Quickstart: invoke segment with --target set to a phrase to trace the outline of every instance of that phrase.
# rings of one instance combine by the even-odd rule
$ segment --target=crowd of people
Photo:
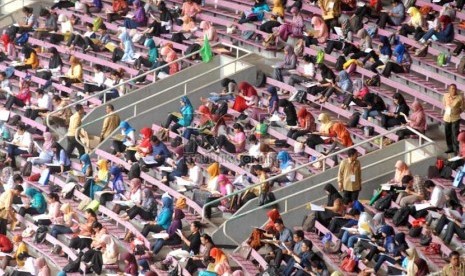
[[[423,102],[415,101],[409,105],[401,90],[392,96],[392,104],[385,102],[387,98],[372,92],[369,86],[380,82],[380,77],[409,72],[413,61],[410,48],[398,37],[412,35],[422,46],[414,54],[420,57],[432,42],[451,43],[455,33],[453,22],[463,3],[446,4],[440,13],[426,5],[416,6],[394,0],[391,7],[382,10],[381,0],[358,5],[353,1],[317,1],[322,15],[313,14],[308,23],[302,11],[306,3],[256,0],[251,10],[242,13],[236,24],[256,23],[259,30],[270,35],[263,37],[263,46],[285,51],[283,60],[274,66],[271,78],[304,90],[298,98],[279,87],[269,86],[263,90],[248,82],[226,78],[220,81],[223,88],[217,95],[201,99],[199,107],[193,106],[188,96],[180,98],[178,111],[170,114],[156,132],[149,127],[138,130],[118,115],[112,104],[106,104],[106,117],[98,137],[99,141],[111,140],[113,154],[130,165],[130,171],[102,159],[95,163],[81,142],[89,137],[79,129],[89,103],[68,106],[72,100],[89,96],[111,88],[98,98],[109,100],[124,96],[131,91],[132,85],[124,83],[133,68],[139,74],[168,64],[157,77],[162,78],[181,71],[177,44],[189,39],[195,44],[190,44],[185,54],[198,50],[205,40],[219,42],[219,32],[210,22],[197,20],[206,3],[186,0],[179,11],[171,10],[165,1],[113,0],[111,7],[99,0],[89,2],[60,0],[49,9],[41,9],[38,18],[31,8],[23,7],[24,20],[3,31],[1,55],[10,65],[0,76],[0,94],[5,111],[20,112],[24,117],[66,129],[66,148],[61,145],[56,134],[41,131],[13,116],[0,126],[1,140],[5,142],[4,166],[0,179],[3,191],[0,197],[0,250],[8,255],[2,256],[1,269],[13,271],[16,267],[32,275],[51,276],[50,261],[29,255],[29,244],[17,233],[9,240],[7,230],[25,229],[29,217],[47,215],[36,222],[55,238],[65,235],[67,244],[79,256],[58,274],[70,273],[72,264],[83,265],[88,272],[104,273],[105,266],[118,265],[129,275],[153,275],[160,270],[179,269],[200,275],[243,275],[241,270],[234,271],[231,259],[204,230],[200,220],[187,221],[185,199],[159,193],[156,188],[143,183],[141,172],[160,172],[156,180],[192,198],[200,207],[208,204],[204,217],[209,219],[218,212],[234,212],[255,198],[260,206],[274,201],[273,190],[290,185],[302,177],[294,169],[302,163],[303,150],[289,150],[289,141],[307,146],[320,154],[307,157],[313,160],[356,144],[350,129],[358,125],[334,119],[329,111],[316,112],[308,106],[307,94],[315,96],[318,104],[333,103],[336,97],[339,108],[360,111],[359,117],[378,123],[384,129],[405,125],[423,134],[427,129],[427,116]],[[462,204],[454,189],[447,189],[411,173],[406,163],[399,161],[395,167],[395,175],[388,189],[376,194],[371,203],[379,212],[373,217],[359,201],[363,178],[357,150],[351,147],[343,158],[332,158],[339,164],[337,186],[329,184],[323,188],[329,196],[323,211],[310,212],[305,219],[304,231],[314,231],[316,222],[322,225],[368,267],[361,273],[376,274],[389,262],[388,273],[403,273],[407,275],[425,275],[429,273],[427,262],[417,248],[410,248],[405,234],[385,221],[384,217],[406,214],[422,221],[418,227],[427,247],[433,235],[439,236],[447,244],[453,243],[455,233],[459,239],[465,239],[465,225]],[[280,275],[330,275],[329,268],[302,230],[294,231],[285,224],[277,209],[272,209],[264,229],[255,229],[247,243],[256,250],[265,250],[265,258]],[[456,85],[452,83],[442,98],[447,154],[463,156],[465,136],[460,130],[460,116],[465,108],[465,102]],[[47,193],[27,181],[43,175],[30,172],[32,166],[61,179],[72,187],[71,194],[79,192],[93,201],[77,209],[65,194]],[[130,245],[121,247],[106,225],[108,218],[98,213],[98,205],[108,207],[124,221],[140,221],[143,226],[139,234],[128,232],[124,240]],[[77,51],[97,53],[126,68],[116,70],[94,63],[91,77],[86,72],[87,60],[78,58]],[[449,264],[442,269],[441,275],[465,275],[465,267],[457,251],[452,251]],[[209,153],[231,156],[238,169],[197,156],[198,147]],[[377,74],[366,83],[355,77],[356,66],[363,66]],[[46,50],[26,42],[29,36],[57,45]],[[334,50],[341,53],[335,69],[324,61],[324,54],[330,55]],[[270,127],[283,127],[288,139],[277,139],[268,133]],[[376,30],[396,26],[399,30],[391,36],[376,36]],[[304,48],[316,46],[325,48],[316,55],[303,55]],[[405,127],[396,133],[400,141],[415,133]],[[427,202],[432,206],[418,211],[411,206]],[[35,89],[34,77],[46,80],[45,85]],[[27,73],[15,85],[15,70]],[[443,206],[457,211],[458,217],[442,212]],[[454,169],[464,164],[461,160],[445,164]],[[377,27],[364,28],[364,22],[375,20]],[[452,55],[459,55],[464,44],[458,43]],[[141,245],[144,238],[151,238],[150,249]],[[173,42],[157,45],[158,38],[169,39]],[[76,10],[71,17],[62,11],[70,8]],[[80,14],[96,19],[88,23]],[[113,24],[120,26],[115,38]],[[178,136],[168,142],[169,132]],[[76,170],[73,163],[81,163],[81,170]],[[398,210],[392,210],[391,204],[398,204]],[[189,224],[189,231],[183,231],[183,225]],[[48,60],[46,64],[40,57],[45,54]],[[166,254],[166,247],[177,248]],[[339,244],[332,253],[342,251]],[[119,128],[118,138],[111,136]],[[310,88],[302,85],[312,81]]]

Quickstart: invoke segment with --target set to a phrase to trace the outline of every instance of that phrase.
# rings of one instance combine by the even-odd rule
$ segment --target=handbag
[[[413,237],[414,238],[419,237],[421,234],[423,228],[421,227],[414,227],[414,226],[409,229],[409,236]]]
[[[38,181],[38,183],[45,186],[46,184],[47,186],[50,176],[50,170],[48,169],[46,169],[41,172],[40,177]]]
[[[429,246],[431,244],[432,238],[431,234],[422,234],[420,238],[420,244],[423,246]]]
[[[441,251],[441,245],[437,243],[432,242],[429,246],[425,248],[425,253],[427,254],[431,254],[431,255],[435,254],[439,254]]]
[[[344,258],[341,264],[341,270],[345,271],[346,272],[354,272],[355,270],[356,264],[357,266],[357,261],[354,259],[348,256]]]

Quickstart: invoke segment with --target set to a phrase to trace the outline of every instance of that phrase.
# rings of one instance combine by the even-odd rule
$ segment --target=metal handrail
[[[237,245],[241,244],[239,243],[227,234],[226,230],[226,226],[233,220],[238,219],[247,215],[255,212],[261,209],[269,208],[276,205],[279,202],[286,201],[284,213],[291,210],[287,210],[287,200],[292,198],[300,194],[310,191],[314,189],[322,186],[333,181],[333,179],[329,179],[327,180],[294,193],[275,200],[275,201],[257,207],[240,214],[233,214],[229,219],[224,222],[223,227],[223,234]],[[419,144],[417,147],[395,154],[362,167],[361,169],[364,170],[385,162],[388,160],[393,159],[406,154],[423,148],[431,145],[435,144],[435,142],[414,129],[409,127],[401,127],[394,129],[397,130],[407,128],[427,141],[426,143],[422,143],[422,139],[419,139]],[[306,203],[293,208],[293,210],[299,209],[308,204]],[[320,198],[316,200],[320,200]]]
[[[235,48],[237,51],[235,59],[231,61],[224,64],[221,64],[207,71],[197,75],[194,77],[162,90],[155,94],[149,96],[138,101],[134,102],[129,105],[119,109],[118,111],[113,112],[109,114],[106,114],[91,121],[81,125],[81,126],[77,127],[75,134],[76,141],[83,146],[84,146],[79,138],[80,130],[87,126],[92,124],[98,121],[106,118],[116,113],[116,112],[128,109],[135,107],[139,104],[164,93],[171,90],[174,87],[185,85],[191,81],[209,74],[210,73],[235,63],[247,57],[251,54],[250,51],[244,50],[236,46],[223,43],[221,43],[223,45],[227,47]],[[189,94],[185,88],[184,95],[180,96],[169,101],[170,102],[177,99],[181,97]],[[239,50],[245,52],[246,54],[240,57],[239,56]],[[165,105],[168,102],[164,102],[151,109]],[[136,116],[136,108],[133,116]],[[214,45],[220,44],[219,43]]]
[[[46,119],[46,123],[50,130],[56,131],[57,130],[50,125],[50,116],[58,112],[76,105],[82,103],[89,101],[89,99],[98,97],[107,93],[117,87],[135,82],[138,79],[154,73],[154,79],[153,83],[157,82],[156,81],[156,76],[159,71],[170,66],[171,65],[180,62],[200,53],[200,50],[199,50],[189,54],[181,57],[175,60],[164,65],[148,71],[124,81],[121,83],[112,87],[107,88],[103,90],[83,98],[83,99],[75,101],[71,103],[66,106],[48,113]],[[215,43],[210,46],[215,47],[222,43]],[[106,103],[106,97],[104,97],[103,103]],[[251,53],[250,52],[243,50],[245,52]],[[231,45],[231,47],[236,47],[234,46]],[[227,46],[226,44],[223,45]]]
[[[413,132],[420,137],[420,144],[422,139],[432,143],[434,141],[412,128],[403,126],[390,130],[383,134],[378,135],[349,147],[344,148],[338,151],[325,156],[321,159],[309,162],[296,167],[293,169],[285,173],[278,174],[256,184],[250,185],[243,189],[234,192],[228,195],[220,197],[212,201],[207,202],[203,207],[202,218],[204,218],[206,209],[209,205],[210,206],[217,204],[223,200],[230,198],[234,196],[242,193],[250,189],[261,185],[272,180],[279,178],[286,175],[291,172],[294,172],[298,170],[309,166],[314,164],[318,162],[322,162],[322,168],[324,172],[326,168],[326,164],[325,159],[333,157],[350,149],[355,148],[364,144],[368,143],[377,139],[381,139],[380,144],[380,149],[384,148],[383,147],[383,137],[390,133],[394,133],[399,130],[407,128]]]

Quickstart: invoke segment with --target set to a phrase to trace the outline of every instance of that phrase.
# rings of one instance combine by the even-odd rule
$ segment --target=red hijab
[[[265,231],[273,233],[277,231],[276,230],[274,224],[277,219],[281,218],[279,211],[276,209],[271,209],[273,210],[268,211],[267,215],[269,219],[269,221],[265,227]]]
[[[201,113],[200,124],[202,125],[206,123],[211,120],[212,122],[213,120],[212,115],[210,110],[207,106],[203,105],[201,105],[198,110],[199,113]]]
[[[248,97],[257,96],[257,92],[253,86],[247,82],[240,82],[238,86],[240,91],[242,91],[244,95]]]
[[[300,127],[305,127],[306,123],[306,119],[309,114],[309,113],[305,107],[302,107],[298,112],[297,114],[298,120]]]
[[[446,29],[448,25],[452,23],[452,21],[450,17],[446,15],[442,15],[441,17],[440,15],[439,22],[444,24],[443,30],[445,30]]]
[[[141,142],[139,146],[144,148],[148,148],[151,147],[150,141],[153,134],[153,130],[147,127],[146,128],[142,128],[140,132],[142,135],[143,136]]]
[[[8,46],[11,42],[11,40],[9,36],[10,35],[5,34],[4,33],[1,37],[2,42],[4,46],[4,49],[7,53],[8,51]]]

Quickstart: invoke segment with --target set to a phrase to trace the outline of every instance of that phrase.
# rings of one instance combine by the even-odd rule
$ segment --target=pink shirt
[[[235,134],[232,140],[236,143],[240,144],[241,145],[236,145],[236,153],[239,153],[244,151],[245,150],[245,146],[246,136],[244,132],[239,132]]]
[[[194,17],[196,13],[200,12],[201,10],[197,3],[191,2],[192,3],[186,2],[182,5],[182,11],[183,15],[186,15],[190,17]]]

